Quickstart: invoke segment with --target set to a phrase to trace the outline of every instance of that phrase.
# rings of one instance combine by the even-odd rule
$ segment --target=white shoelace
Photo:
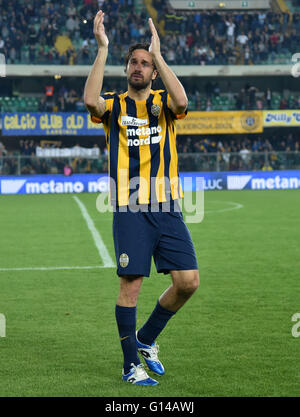
[[[147,379],[148,377],[148,375],[144,368],[144,365],[142,364],[136,365],[133,363],[131,363],[132,368],[134,368],[134,373],[137,380],[137,381]]]
[[[153,347],[152,345],[150,349],[151,351],[151,359],[156,360],[158,360],[158,357],[157,357],[159,350],[159,345],[155,343],[155,344]]]

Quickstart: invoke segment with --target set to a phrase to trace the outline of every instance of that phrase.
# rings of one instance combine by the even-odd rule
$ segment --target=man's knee
[[[142,282],[143,277],[141,276],[123,276],[121,277],[120,278],[120,291],[118,301],[123,304],[130,306],[132,306],[136,305]]]
[[[178,272],[178,273],[173,281],[173,283],[176,289],[179,294],[185,297],[189,297],[190,296],[198,289],[200,282],[199,271],[197,270],[192,270],[190,271],[175,271]]]

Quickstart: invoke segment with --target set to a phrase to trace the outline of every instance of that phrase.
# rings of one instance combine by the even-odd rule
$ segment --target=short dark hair
[[[147,51],[149,51],[150,44],[148,43],[137,43],[130,46],[124,60],[125,62],[125,71],[126,71],[128,63],[134,51],[138,49],[143,49]],[[153,66],[155,71],[156,69],[156,67],[153,61]]]

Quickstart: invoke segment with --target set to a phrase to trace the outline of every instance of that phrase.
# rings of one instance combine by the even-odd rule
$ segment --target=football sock
[[[142,328],[138,332],[137,337],[140,342],[144,344],[151,345],[155,340],[164,328],[168,322],[175,313],[175,312],[168,310],[163,307],[157,302],[156,306],[151,314],[149,318]]]
[[[130,370],[132,362],[136,365],[141,364],[137,353],[136,336],[136,307],[125,307],[116,305],[115,309],[115,313],[120,339],[122,349],[124,358],[124,373],[127,374]]]

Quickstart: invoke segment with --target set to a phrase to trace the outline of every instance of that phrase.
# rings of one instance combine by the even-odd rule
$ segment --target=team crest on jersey
[[[124,268],[128,266],[129,262],[129,257],[126,253],[122,253],[120,256],[119,260],[120,266]]]
[[[151,112],[153,116],[159,116],[161,109],[159,105],[155,104],[154,103],[151,107]]]

